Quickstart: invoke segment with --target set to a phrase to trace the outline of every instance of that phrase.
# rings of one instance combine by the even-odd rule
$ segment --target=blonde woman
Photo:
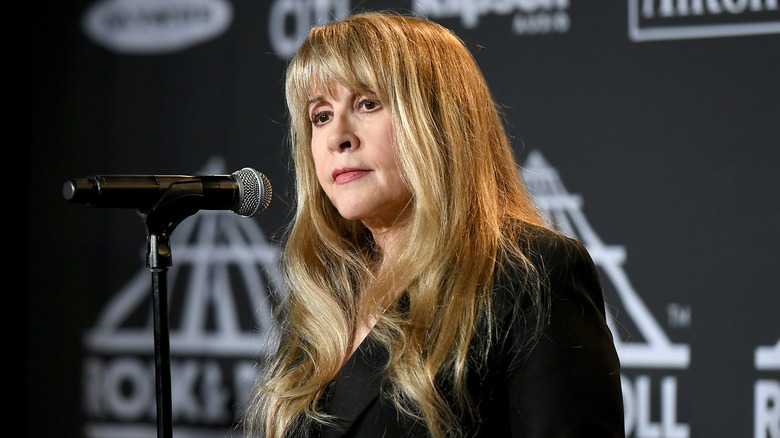
[[[527,195],[494,102],[481,73],[467,49],[451,32],[429,21],[387,13],[365,13],[322,27],[314,28],[288,67],[286,88],[297,189],[296,213],[285,245],[284,264],[289,283],[289,301],[285,304],[279,352],[263,373],[245,416],[248,434],[266,437],[375,437],[624,436],[619,364],[605,320],[602,293],[593,264],[583,246],[546,228]]]

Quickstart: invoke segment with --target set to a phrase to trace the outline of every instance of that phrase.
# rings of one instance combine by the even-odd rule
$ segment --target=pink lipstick
[[[335,169],[332,173],[332,177],[334,181],[337,185],[345,184],[361,178],[366,175],[371,171],[369,170],[354,168],[346,167]]]

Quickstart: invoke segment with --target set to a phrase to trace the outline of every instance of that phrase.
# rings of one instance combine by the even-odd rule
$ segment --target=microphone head
[[[238,184],[239,190],[239,199],[233,211],[238,214],[245,217],[251,217],[265,210],[271,202],[272,194],[272,190],[270,182],[266,176],[251,168],[244,168],[231,174]]]

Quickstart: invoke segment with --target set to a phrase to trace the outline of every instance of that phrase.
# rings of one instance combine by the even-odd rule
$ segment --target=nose
[[[360,140],[357,134],[353,123],[347,115],[343,115],[339,116],[334,116],[334,118],[331,122],[331,129],[328,138],[328,147],[335,152],[340,152],[348,150],[354,150],[360,147]]]

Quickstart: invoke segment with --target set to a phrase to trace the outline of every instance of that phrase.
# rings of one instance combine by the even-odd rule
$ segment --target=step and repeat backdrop
[[[291,216],[292,189],[283,94],[284,66],[311,26],[364,10],[388,9],[425,16],[454,30],[474,53],[502,110],[524,176],[537,203],[553,225],[585,243],[599,269],[621,362],[626,431],[630,437],[730,437],[780,438],[780,156],[780,11],[777,0],[635,0],[604,2],[577,0],[427,0],[405,1],[295,0],[74,0],[32,5],[31,145],[28,150],[27,235],[24,347],[26,437],[148,438],[156,435],[151,276],[146,265],[146,230],[136,210],[102,209],[66,203],[61,190],[65,180],[99,174],[224,174],[252,166],[272,180],[273,200],[267,210],[251,220],[226,211],[202,211],[184,221],[172,235],[172,266],[169,272],[171,358],[174,435],[179,438],[239,436],[232,430],[255,375],[254,360],[268,352],[266,342],[275,329],[272,313],[286,293],[278,262],[284,228]]]

